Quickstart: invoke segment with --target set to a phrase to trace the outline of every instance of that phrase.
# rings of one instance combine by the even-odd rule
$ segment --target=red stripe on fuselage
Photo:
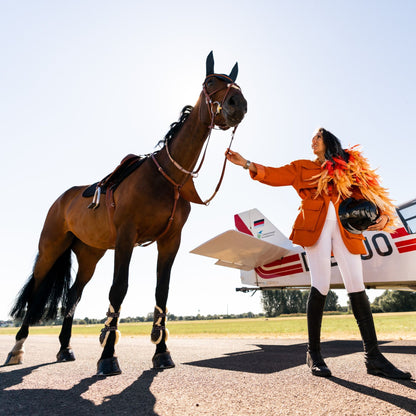
[[[299,262],[300,258],[300,254],[294,254],[275,261],[263,266],[258,267],[255,269],[257,274],[264,279],[268,279],[276,277],[285,276],[303,272],[302,264]],[[288,265],[290,263],[295,263],[295,264]]]
[[[278,266],[280,265],[289,263],[300,260],[300,258],[299,254],[294,254],[296,255],[291,255],[278,260],[272,262],[263,266],[264,267],[271,267]]]
[[[412,238],[407,240],[395,242],[395,244],[397,248],[405,246],[413,245],[416,244],[416,238]]]
[[[399,253],[404,253],[416,250],[416,238],[410,238],[412,239],[408,239],[400,241],[395,242],[396,247]]]
[[[404,227],[394,230],[396,231],[390,235],[393,239],[396,238],[402,237],[408,235],[409,235],[405,229]]]
[[[400,248],[398,248],[398,252],[400,253],[404,253],[412,251],[416,251],[416,244],[412,244],[414,245],[405,246]]]
[[[295,265],[269,270],[265,270],[261,267],[259,267],[255,269],[256,273],[261,277],[265,279],[269,279],[277,277],[286,276],[294,274],[303,272],[303,267],[299,264],[295,264]]]

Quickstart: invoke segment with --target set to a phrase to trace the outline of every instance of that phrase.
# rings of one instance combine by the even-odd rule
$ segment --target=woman
[[[394,226],[394,208],[385,190],[379,184],[377,175],[370,168],[365,158],[355,148],[343,149],[338,138],[323,128],[318,128],[312,140],[312,148],[317,160],[297,160],[283,167],[268,167],[248,161],[238,153],[227,149],[226,156],[228,160],[249,170],[252,179],[273,186],[294,186],[302,200],[299,214],[295,221],[290,239],[295,243],[304,247],[307,255],[311,276],[311,289],[307,304],[308,342],[307,363],[313,375],[327,377],[331,376],[331,372],[323,360],[320,350],[320,338],[322,317],[326,296],[329,290],[331,269],[330,259],[332,251],[336,259],[362,336],[365,354],[365,362],[368,373],[396,379],[411,379],[410,373],[399,370],[384,357],[379,350],[370,305],[364,288],[361,255],[366,253],[362,235],[349,232],[341,224],[337,214],[340,203],[347,198],[370,200],[377,206],[380,214],[378,218],[367,230],[372,231],[388,230]]]

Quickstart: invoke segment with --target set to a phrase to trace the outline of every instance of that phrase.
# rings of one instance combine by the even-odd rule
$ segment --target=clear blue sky
[[[416,96],[415,26],[416,4],[413,0],[382,1],[279,1],[160,1],[156,2],[88,0],[66,2],[48,1],[6,1],[0,2],[0,117],[2,197],[1,206],[0,319],[6,319],[14,298],[30,274],[37,251],[38,239],[48,208],[62,192],[73,185],[90,184],[107,175],[127,153],[151,153],[185,104],[195,105],[205,73],[205,57],[213,49],[217,71],[228,73],[237,60],[241,69],[237,80],[248,100],[248,114],[238,129],[233,148],[251,160],[275,166],[300,158],[313,158],[309,142],[314,128],[323,126],[335,133],[345,145],[360,143],[372,166],[377,168],[397,204],[416,197],[413,187],[416,177],[414,169]],[[260,294],[252,296],[234,292],[240,284],[238,271],[214,266],[212,260],[188,253],[192,248],[233,226],[233,215],[256,206],[288,236],[300,202],[293,189],[267,187],[250,180],[247,173],[240,168],[229,165],[219,194],[209,207],[194,206],[183,232],[182,244],[173,269],[168,307],[175,315],[261,312]],[[122,308],[122,316],[146,315],[154,309],[156,247],[135,248],[131,265],[129,291]],[[113,253],[109,251],[101,261],[77,309],[76,317],[104,317],[108,304],[108,292],[111,284]],[[207,160],[196,186],[204,197],[211,193],[217,181],[230,133],[216,131],[212,138]],[[338,291],[341,301],[345,303],[345,291]]]

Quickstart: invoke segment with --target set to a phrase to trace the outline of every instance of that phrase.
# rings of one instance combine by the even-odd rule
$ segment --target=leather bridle
[[[190,171],[181,166],[178,162],[173,159],[169,151],[168,145],[168,141],[165,142],[165,149],[171,163],[179,170],[192,178],[196,178],[203,164],[212,130],[215,128],[215,116],[220,113],[231,88],[235,88],[241,90],[239,86],[228,76],[220,74],[210,74],[205,78],[203,85],[203,91],[206,105],[209,107],[210,120],[208,137],[207,138],[204,152],[200,163],[198,167],[195,171]],[[176,183],[164,170],[157,161],[154,152],[151,157],[161,175],[174,187],[174,202],[171,214],[169,218],[168,223],[164,231],[158,237],[151,241],[139,245],[144,247],[149,245],[156,241],[166,234],[170,228],[173,222],[181,189],[184,183],[188,180],[193,180],[188,178],[181,184]],[[224,176],[227,160],[226,156],[219,181],[212,196],[203,202],[197,193],[195,198],[188,201],[201,204],[208,205],[217,193],[221,185]],[[216,77],[229,82],[227,83],[226,87],[219,88],[209,93],[206,86],[207,80],[212,77]],[[226,89],[225,93],[221,101],[213,101],[212,98],[217,92]],[[232,132],[232,136],[228,148],[230,148],[234,137],[237,126],[235,126]],[[224,129],[228,126],[217,125],[220,129]],[[202,105],[199,114],[200,121],[202,121],[201,114]],[[213,106],[216,106],[215,111]]]
[[[231,88],[235,88],[241,91],[241,88],[228,76],[220,74],[211,74],[207,76],[202,85],[206,104],[209,108],[210,120],[208,138],[207,136],[205,147],[201,161],[198,167],[195,171],[189,171],[183,167],[176,161],[174,160],[169,151],[168,145],[168,141],[165,142],[165,149],[170,160],[175,167],[183,173],[189,175],[193,178],[197,177],[204,161],[212,130],[215,128],[215,116],[220,113]],[[215,77],[228,82],[227,86],[219,88],[209,93],[208,93],[206,84],[208,79],[214,77]],[[222,98],[221,102],[212,100],[213,95],[225,89],[227,90]],[[232,143],[237,125],[233,130],[230,145],[227,147],[230,148]],[[200,122],[202,122],[202,115],[201,117],[202,106],[200,106],[199,115]],[[218,125],[219,129],[224,129],[227,127],[223,125]],[[214,105],[216,105],[215,111],[214,109]]]

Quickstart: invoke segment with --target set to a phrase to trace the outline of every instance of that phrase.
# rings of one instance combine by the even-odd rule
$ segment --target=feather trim
[[[387,215],[390,219],[383,230],[391,232],[397,227],[397,219],[394,205],[388,194],[388,190],[380,185],[380,178],[370,166],[368,161],[357,148],[357,145],[345,150],[349,157],[348,164],[342,158],[334,158],[334,162],[326,160],[321,166],[321,173],[310,179],[315,180],[317,185],[317,196],[323,193],[327,194],[334,189],[338,194],[337,202],[341,199],[346,199],[352,195],[352,187],[357,186],[364,198],[372,202],[378,207],[380,212]]]

